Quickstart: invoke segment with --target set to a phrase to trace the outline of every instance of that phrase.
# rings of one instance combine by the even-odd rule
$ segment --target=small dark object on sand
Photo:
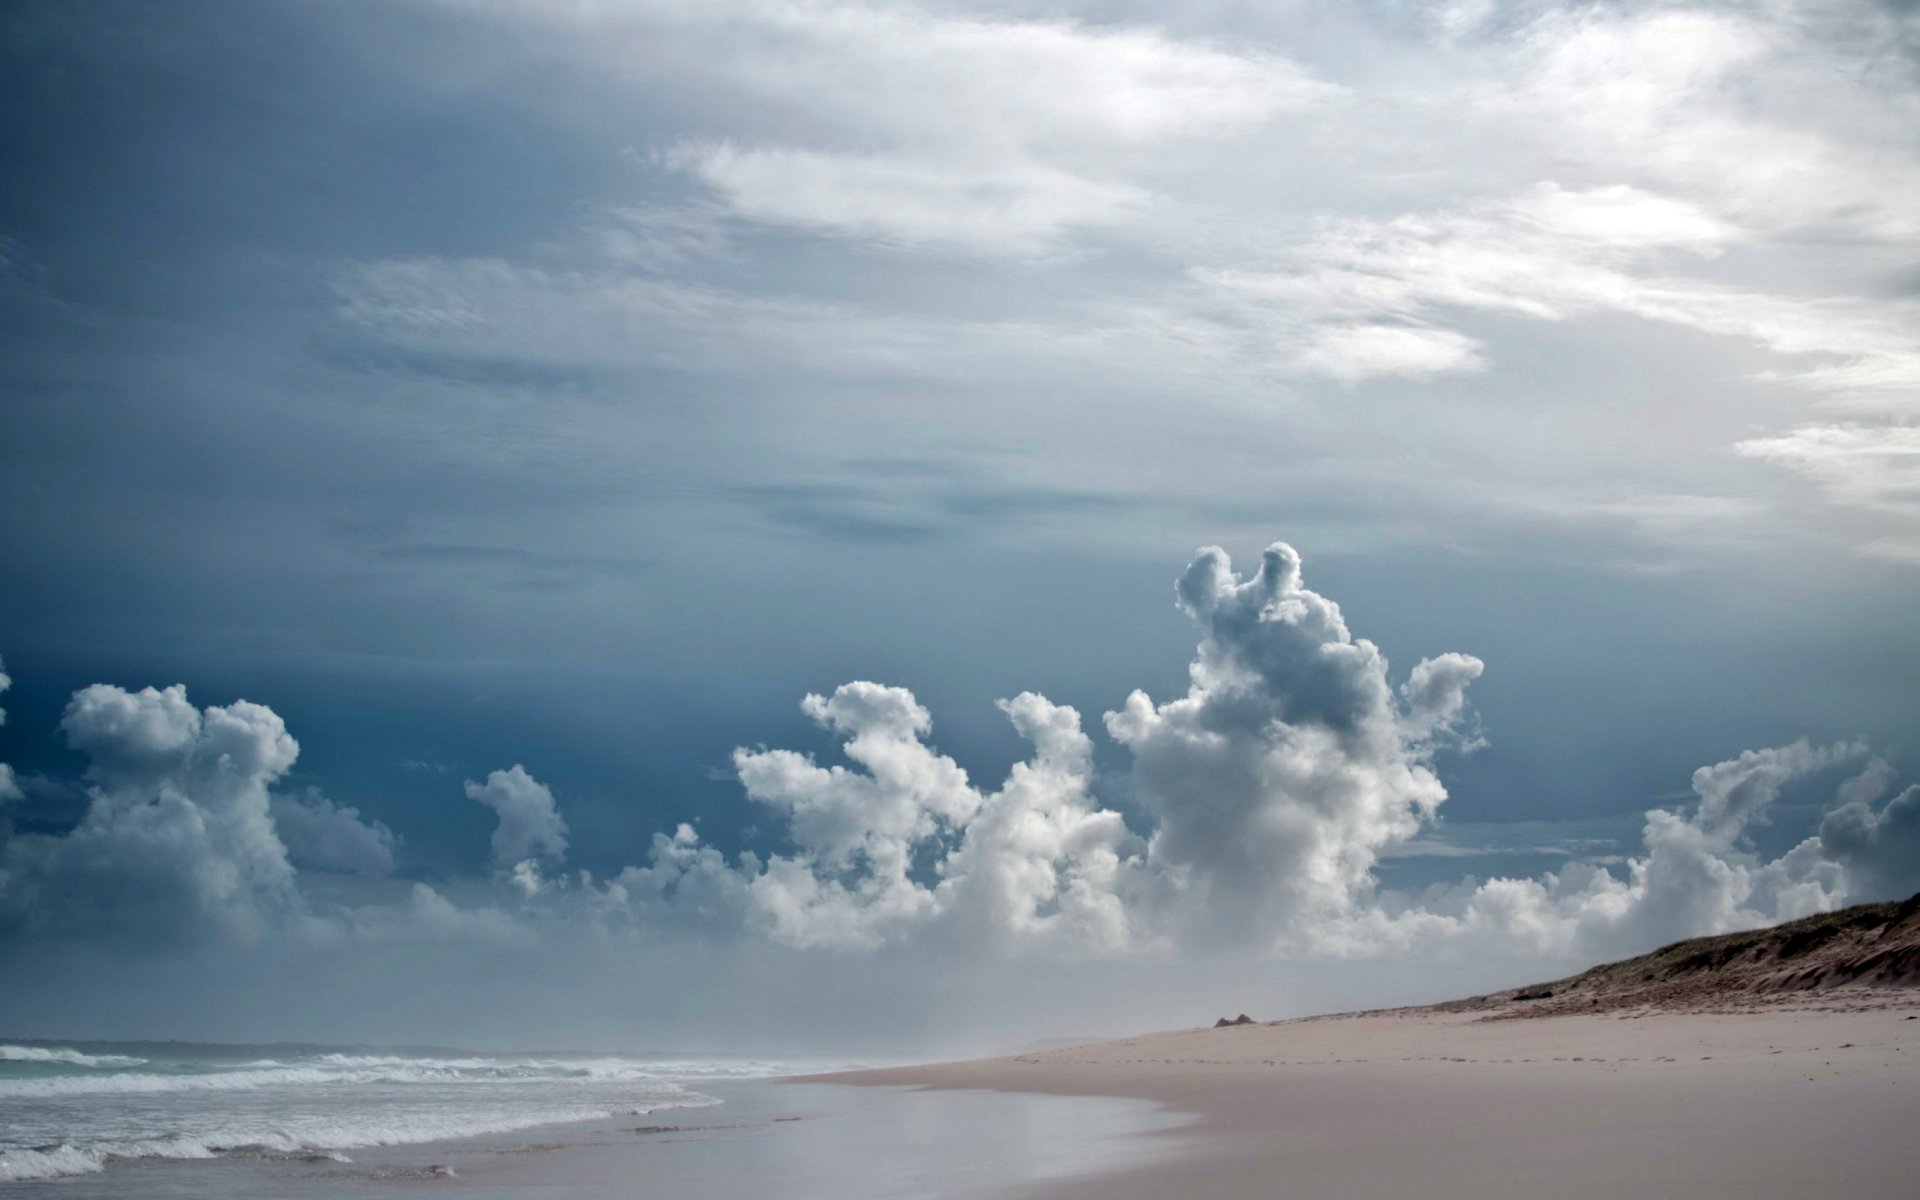
[[[1221,1017],[1216,1022],[1214,1028],[1220,1028],[1256,1024],[1247,1014],[1243,1013],[1232,1019]]]

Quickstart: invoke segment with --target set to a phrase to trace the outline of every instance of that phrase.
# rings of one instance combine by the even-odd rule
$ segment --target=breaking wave
[[[183,1053],[110,1053],[88,1048],[0,1045],[0,1181],[34,1180],[95,1173],[132,1160],[240,1157],[343,1157],[348,1150],[508,1133],[539,1126],[719,1103],[677,1081],[772,1075],[780,1068],[765,1062],[636,1059],[587,1055],[511,1056],[325,1051],[295,1054]]]
[[[121,1068],[142,1065],[146,1060],[138,1057],[118,1055],[91,1055],[63,1047],[47,1047],[0,1044],[0,1062],[45,1063],[94,1068]]]
[[[297,1134],[262,1126],[240,1126],[203,1136],[54,1145],[0,1151],[0,1181],[22,1181],[93,1173],[103,1170],[114,1160],[161,1159],[206,1159],[220,1157],[324,1157],[349,1162],[343,1151],[379,1146],[412,1144],[512,1132],[543,1125],[592,1120],[621,1115],[639,1115],[659,1109],[705,1105],[718,1102],[689,1092],[680,1097],[634,1108],[549,1108],[517,1115],[418,1115],[402,1121],[348,1120],[302,1128]]]
[[[195,1072],[62,1075],[31,1078],[0,1078],[0,1099],[161,1092],[255,1090],[263,1088],[385,1083],[493,1083],[517,1080],[655,1081],[685,1074],[656,1067],[608,1060],[573,1063],[535,1061],[433,1060],[327,1055],[306,1063],[250,1062],[241,1069]],[[746,1070],[737,1074],[752,1076],[771,1072]],[[129,1066],[144,1061],[130,1058]]]

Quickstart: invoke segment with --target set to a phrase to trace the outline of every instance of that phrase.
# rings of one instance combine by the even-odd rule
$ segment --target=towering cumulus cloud
[[[390,851],[392,838],[384,826],[363,824],[354,809],[338,809],[316,794],[303,800],[279,800],[269,790],[294,763],[299,747],[272,709],[245,701],[198,710],[181,686],[132,692],[99,683],[75,693],[60,724],[69,746],[87,756],[88,807],[78,826],[62,836],[14,835],[0,849],[0,926],[37,932],[167,943],[215,932],[246,937],[270,928],[302,926],[309,915],[275,817],[318,820],[335,859],[346,853],[357,867],[378,866],[372,846]],[[314,855],[323,868],[337,865],[323,848]]]
[[[1160,823],[1151,843],[1151,861],[1180,885],[1187,926],[1233,942],[1272,936],[1297,919],[1340,913],[1368,887],[1379,848],[1412,836],[1447,796],[1426,760],[1464,710],[1464,687],[1482,671],[1481,661],[1459,654],[1419,663],[1400,696],[1389,684],[1387,663],[1373,642],[1352,638],[1336,604],[1301,585],[1299,557],[1289,545],[1274,544],[1253,577],[1242,582],[1220,549],[1203,550],[1178,582],[1178,602],[1203,630],[1186,696],[1159,706],[1139,690],[1105,720],[1110,734],[1133,752],[1137,795]]]
[[[1028,692],[1000,706],[1035,750],[1032,760],[1015,766],[1001,789],[988,795],[972,788],[964,771],[921,741],[931,728],[929,715],[906,690],[852,682],[829,698],[809,696],[803,707],[815,719],[846,738],[846,753],[865,773],[825,768],[789,751],[737,751],[734,760],[750,796],[788,814],[798,854],[773,857],[747,887],[746,897],[774,936],[796,943],[872,943],[936,920],[979,935],[1093,948],[1124,945],[1131,939],[1118,890],[1140,847],[1116,813],[1096,811],[1090,799],[1091,747],[1075,711]],[[932,869],[916,880],[913,863],[930,858]]]
[[[1205,549],[1177,583],[1177,602],[1202,630],[1187,695],[1159,706],[1140,691],[1104,718],[1107,732],[1134,755],[1134,791],[1154,825],[1138,832],[1091,795],[1093,746],[1076,711],[1029,692],[1000,705],[1035,751],[994,793],[979,792],[956,763],[927,746],[931,717],[908,691],[860,681],[803,702],[807,714],[842,737],[855,771],[784,750],[736,751],[735,765],[749,796],[786,816],[796,853],[729,867],[699,853],[690,831],[657,842],[652,867],[621,882],[664,900],[686,872],[701,871],[711,900],[714,871],[738,870],[730,897],[775,938],[800,945],[878,943],[924,926],[997,945],[1099,953],[1209,944],[1306,945],[1314,922],[1342,916],[1371,889],[1378,850],[1415,834],[1447,795],[1428,764],[1465,712],[1464,688],[1482,669],[1479,660],[1458,654],[1422,661],[1396,692],[1377,646],[1351,636],[1336,604],[1301,585],[1299,557],[1290,546],[1275,544],[1252,579],[1239,580],[1223,550]]]
[[[484,784],[467,781],[464,788],[468,798],[493,809],[499,820],[490,842],[495,868],[508,874],[524,891],[538,891],[541,885],[539,870],[541,862],[556,863],[564,857],[568,843],[568,830],[551,790],[534,778],[518,763],[507,770],[493,770]]]
[[[268,788],[293,764],[299,748],[276,713],[243,700],[224,707],[194,708],[181,686],[132,692],[96,684],[75,694],[60,725],[69,745],[87,756],[90,805],[78,827],[63,837],[12,837],[5,849],[5,891],[0,893],[0,909],[7,921],[161,940],[187,936],[209,927],[242,933],[299,916],[302,905],[291,865],[270,817]]]

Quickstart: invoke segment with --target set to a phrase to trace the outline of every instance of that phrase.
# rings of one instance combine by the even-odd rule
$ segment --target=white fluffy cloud
[[[1150,822],[1139,832],[1092,795],[1091,745],[1075,712],[1029,692],[1002,706],[1036,751],[992,794],[975,789],[958,766],[926,745],[931,717],[907,691],[861,682],[806,700],[805,711],[844,740],[854,771],[783,750],[737,751],[736,764],[749,795],[786,816],[796,853],[729,863],[686,826],[656,838],[651,865],[626,871],[600,897],[623,912],[744,922],[794,946],[867,946],[918,938],[964,938],[991,948],[1088,954],[1183,953],[1231,947],[1270,954],[1361,956],[1469,941],[1490,951],[1572,957],[1635,952],[1678,937],[1748,927],[1899,892],[1920,882],[1912,852],[1920,833],[1920,788],[1877,807],[1892,778],[1879,759],[1844,786],[1818,833],[1772,861],[1756,855],[1748,837],[1790,786],[1865,758],[1865,746],[1796,744],[1744,753],[1695,772],[1693,808],[1648,811],[1639,852],[1616,867],[1581,860],[1535,879],[1498,878],[1412,897],[1382,891],[1374,865],[1432,829],[1447,794],[1430,765],[1439,749],[1480,744],[1465,698],[1483,663],[1457,652],[1420,661],[1396,688],[1377,646],[1350,633],[1336,603],[1302,586],[1298,555],[1277,543],[1251,578],[1237,576],[1223,551],[1204,550],[1178,581],[1178,604],[1202,629],[1187,695],[1161,704],[1137,691],[1104,724],[1132,759],[1132,793]]]
[[[568,829],[550,789],[533,778],[521,765],[491,772],[483,784],[468,780],[464,786],[467,797],[492,809],[499,819],[491,838],[493,861],[497,869],[511,872],[524,863],[534,864],[521,873],[522,880],[528,878],[528,871],[536,871],[539,862],[557,862],[564,857],[568,843]]]
[[[1015,950],[1040,946],[1082,955],[1188,946],[1303,944],[1313,923],[1346,912],[1368,892],[1379,851],[1416,833],[1446,797],[1428,762],[1463,716],[1465,686],[1482,670],[1479,660],[1456,653],[1421,662],[1397,693],[1375,645],[1350,636],[1336,604],[1301,585],[1296,552],[1276,544],[1255,576],[1241,581],[1220,549],[1204,551],[1179,581],[1177,602],[1203,631],[1187,696],[1159,705],[1138,691],[1105,719],[1107,731],[1133,755],[1133,793],[1153,823],[1143,834],[1092,796],[1092,746],[1077,712],[1029,692],[1001,705],[1034,752],[994,793],[978,791],[957,765],[925,744],[931,717],[908,691],[857,682],[805,701],[807,714],[841,737],[855,771],[785,750],[738,751],[734,762],[749,796],[786,816],[796,853],[730,867],[686,830],[656,841],[653,864],[618,880],[624,898],[663,899],[682,890],[731,907],[778,939],[796,945],[872,945],[926,932]]]
[[[14,835],[0,844],[0,924],[40,933],[130,937],[147,942],[189,940],[209,932],[243,938],[307,923],[309,911],[288,852],[323,869],[379,873],[391,868],[392,835],[383,825],[362,823],[355,809],[337,807],[316,793],[297,799],[275,796],[270,789],[294,763],[299,747],[272,709],[246,701],[198,709],[180,686],[135,692],[97,683],[74,694],[60,726],[69,745],[87,756],[88,808],[77,827],[62,835]]]
[[[1866,758],[1866,747],[1853,742],[1818,748],[1804,741],[1751,752],[1696,770],[1691,785],[1697,801],[1692,810],[1653,809],[1645,817],[1642,852],[1628,859],[1619,873],[1580,861],[1535,879],[1500,878],[1434,892],[1417,900],[1357,910],[1322,931],[1327,949],[1360,954],[1460,940],[1488,947],[1525,946],[1538,953],[1592,959],[1636,953],[1680,938],[1761,926],[1860,901],[1899,896],[1920,881],[1910,862],[1920,793],[1913,788],[1878,811],[1873,806],[1891,780],[1891,771],[1879,759],[1843,785],[1819,832],[1771,861],[1754,853],[1747,837],[1789,785]]]
[[[926,943],[960,953],[1068,959],[1147,955],[1365,956],[1468,944],[1491,952],[1603,958],[1691,935],[1756,925],[1920,887],[1920,787],[1893,795],[1894,771],[1859,743],[1755,749],[1694,772],[1694,804],[1648,811],[1639,852],[1622,860],[1581,860],[1534,878],[1494,878],[1409,896],[1382,889],[1375,870],[1381,858],[1418,852],[1447,798],[1434,757],[1482,744],[1466,695],[1484,664],[1460,652],[1426,658],[1397,680],[1377,646],[1351,633],[1336,602],[1304,586],[1298,554],[1277,542],[1245,578],[1218,548],[1203,549],[1176,582],[1175,601],[1201,632],[1185,694],[1159,703],[1139,690],[1103,718],[1106,732],[1129,757],[1137,825],[1097,796],[1093,743],[1078,712],[1029,691],[1000,705],[1032,752],[990,791],[930,744],[932,716],[908,690],[863,681],[804,699],[802,710],[838,741],[845,765],[784,749],[737,749],[732,762],[747,796],[776,817],[789,845],[778,853],[727,858],[685,824],[654,837],[647,861],[603,878],[560,871],[569,831],[551,790],[518,765],[465,784],[465,795],[495,812],[490,877],[368,902],[312,901],[300,870],[382,877],[393,870],[394,837],[384,826],[321,796],[274,793],[299,750],[277,714],[245,701],[198,710],[180,687],[134,692],[99,684],[76,693],[61,724],[69,744],[89,757],[90,808],[68,834],[11,836],[0,848],[0,923],[41,936],[128,936],[149,942],[291,929],[319,942],[473,936],[493,946],[522,943],[553,922],[583,931],[703,930],[703,936],[761,936],[797,950],[861,950]],[[1775,859],[1757,854],[1752,838],[1790,787],[1861,762],[1811,835]]]
[[[292,764],[299,749],[278,716],[266,707],[244,701],[197,710],[179,686],[130,692],[108,685],[93,685],[75,694],[60,724],[70,746],[88,756],[89,807],[78,827],[63,836],[14,836],[5,844],[0,877],[0,912],[9,923],[162,939],[191,936],[206,927],[244,934],[296,918],[303,905],[269,810],[269,788]]]
[[[1433,738],[1462,713],[1462,689],[1481,669],[1480,661],[1459,655],[1420,664],[1408,684],[1415,706],[1403,705],[1389,683],[1387,663],[1373,643],[1352,637],[1336,604],[1301,585],[1299,556],[1278,543],[1265,553],[1259,573],[1242,582],[1220,549],[1204,550],[1179,581],[1178,603],[1203,629],[1187,696],[1157,706],[1141,691],[1105,719],[1108,730],[1133,756],[1136,795],[1157,821],[1150,859],[1178,883],[1185,927],[1235,942],[1287,934],[1294,922],[1344,910],[1367,885],[1380,848],[1412,837],[1438,810],[1447,793],[1427,765]]]
[[[683,824],[673,837],[656,836],[650,865],[623,872],[608,889],[609,899],[645,915],[742,921],[794,946],[867,947],[927,934],[1020,950],[1043,947],[1075,955],[1129,948],[1136,942],[1122,898],[1142,868],[1145,843],[1130,833],[1118,813],[1099,810],[1089,794],[1092,748],[1075,711],[1028,692],[1001,705],[1016,729],[1034,746],[1034,757],[1014,767],[1001,788],[988,794],[973,787],[961,767],[923,742],[932,725],[925,709],[905,690],[856,681],[827,697],[808,696],[802,707],[815,720],[844,739],[844,753],[862,770],[820,766],[807,756],[784,750],[736,751],[735,765],[750,797],[785,815],[795,853],[728,864]]]

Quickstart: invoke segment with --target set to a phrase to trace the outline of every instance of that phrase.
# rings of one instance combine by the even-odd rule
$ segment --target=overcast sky
[[[1149,3],[418,0],[77,5],[49,0],[0,13],[0,704],[0,1024],[8,1033],[713,1041],[713,1022],[772,1042],[1071,1030],[1072,1012],[1111,1026],[1431,998],[1920,885],[1920,15],[1911,3]]]

